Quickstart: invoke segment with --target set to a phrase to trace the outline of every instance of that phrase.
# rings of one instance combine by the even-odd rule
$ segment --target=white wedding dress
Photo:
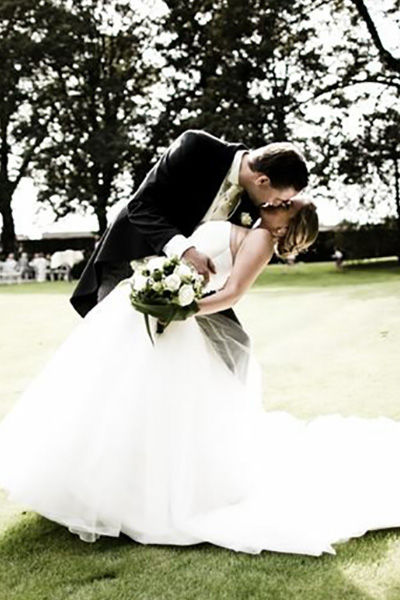
[[[117,536],[122,532],[141,543],[187,545],[207,542],[238,551],[256,553],[266,550],[317,555],[334,551],[332,544],[360,535],[371,529],[400,526],[400,483],[397,470],[400,453],[400,423],[384,418],[368,419],[325,416],[306,422],[285,413],[263,411],[257,366],[250,356],[246,380],[228,368],[195,318],[171,324],[152,346],[141,315],[129,305],[129,282],[122,282],[105,300],[92,310],[57,352],[0,426],[0,485],[16,501],[65,526],[89,542],[101,535]],[[231,224],[224,222],[210,222],[199,227],[193,236],[194,245],[213,258],[217,268],[208,289],[223,287],[232,267],[230,243]],[[222,317],[210,322],[220,336],[229,331],[228,319]]]

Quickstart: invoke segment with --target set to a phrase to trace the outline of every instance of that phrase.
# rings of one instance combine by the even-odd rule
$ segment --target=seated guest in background
[[[44,257],[43,253],[36,253],[33,259],[30,264],[34,268],[35,272],[35,278],[37,282],[45,282],[47,277],[47,271],[49,264],[45,257]]]
[[[26,252],[22,252],[19,259],[18,264],[21,279],[26,280],[30,279],[31,271],[31,269],[29,265],[29,258],[27,253]]]
[[[14,253],[10,253],[7,257],[3,264],[2,273],[2,278],[5,282],[9,282],[16,281],[19,277],[18,261],[17,263]]]

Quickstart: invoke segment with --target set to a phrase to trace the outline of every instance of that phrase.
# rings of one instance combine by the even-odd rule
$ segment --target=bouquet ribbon
[[[156,333],[161,334],[172,321],[185,320],[199,311],[199,308],[196,302],[193,302],[189,305],[184,307],[174,304],[153,304],[141,302],[135,299],[131,298],[131,304],[137,311],[142,313],[144,316],[147,332],[154,346],[154,342],[150,326],[149,315],[157,319],[157,326]]]

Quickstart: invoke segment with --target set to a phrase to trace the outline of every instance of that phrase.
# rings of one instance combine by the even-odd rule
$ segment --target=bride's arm
[[[266,229],[258,228],[249,232],[241,244],[235,258],[231,274],[224,287],[221,291],[200,300],[198,304],[200,311],[195,315],[199,316],[214,313],[232,307],[248,289],[271,258],[273,254],[274,244],[271,234]]]

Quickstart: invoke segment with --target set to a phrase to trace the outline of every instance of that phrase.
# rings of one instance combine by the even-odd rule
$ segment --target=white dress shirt
[[[219,189],[211,205],[204,216],[201,222],[203,223],[212,219],[214,215],[219,213],[219,208],[224,197],[225,191],[233,185],[239,187],[239,176],[241,163],[246,150],[240,150],[235,153],[233,161],[230,168]],[[171,238],[163,248],[163,252],[169,257],[175,255],[181,257],[185,251],[194,245],[186,237],[180,234],[177,234]],[[229,214],[224,217],[228,218]]]

